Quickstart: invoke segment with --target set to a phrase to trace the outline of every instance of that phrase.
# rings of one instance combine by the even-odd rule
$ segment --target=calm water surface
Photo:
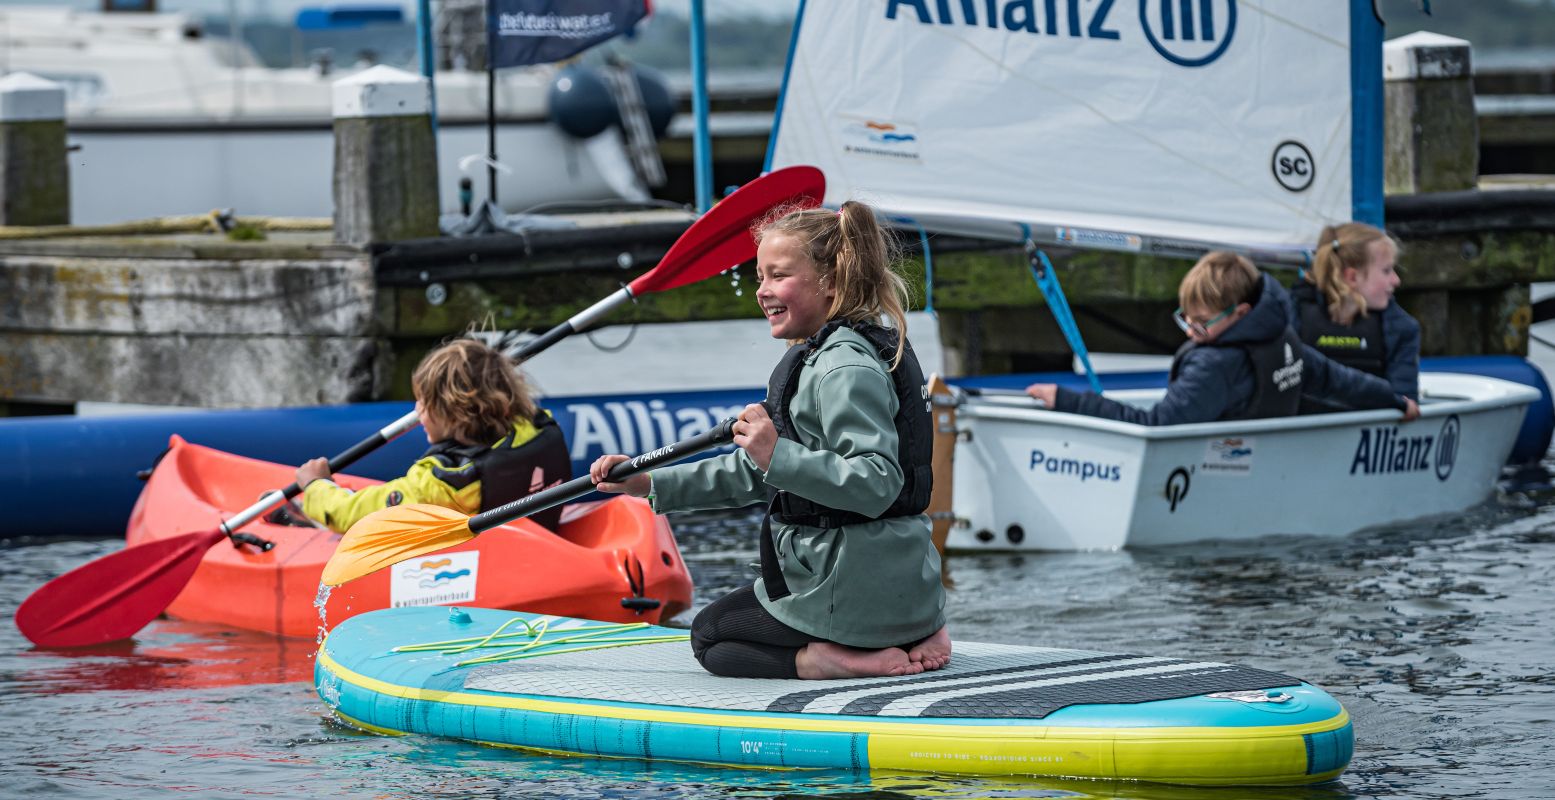
[[[0,796],[118,798],[137,796],[407,798],[549,796],[570,798],[829,797],[1288,798],[1547,798],[1555,796],[1555,645],[1549,622],[1555,603],[1555,495],[1507,495],[1469,514],[1431,523],[1331,540],[1307,538],[1197,545],[1136,552],[962,557],[950,561],[956,585],[947,610],[955,638],[1235,661],[1303,677],[1335,693],[1355,718],[1356,758],[1340,783],[1301,789],[1193,789],[1093,781],[936,779],[919,776],[726,770],[629,761],[550,758],[421,737],[385,738],[361,734],[332,722],[311,687],[312,643],[163,620],[132,643],[78,652],[33,651],[9,623],[0,631]],[[697,607],[747,581],[756,552],[749,513],[683,515],[673,520],[697,585]],[[123,546],[121,540],[0,545],[9,576],[0,590],[0,611],[7,619],[30,590],[59,572]]]

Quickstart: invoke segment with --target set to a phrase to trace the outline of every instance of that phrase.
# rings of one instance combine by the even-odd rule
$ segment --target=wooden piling
[[[70,223],[70,204],[65,119],[65,92],[62,86],[29,73],[17,72],[0,78],[0,225],[64,225]]]
[[[1385,114],[1385,191],[1390,194],[1413,194],[1471,189],[1478,181],[1478,126],[1475,109],[1470,42],[1429,32],[1418,32],[1384,43]]]
[[[335,163],[333,180],[335,242],[359,246],[371,243],[430,237],[438,234],[438,203],[435,141],[430,118],[430,95],[427,79],[382,64],[334,84]]]

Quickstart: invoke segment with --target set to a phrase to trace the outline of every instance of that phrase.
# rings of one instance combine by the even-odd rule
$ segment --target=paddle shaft
[[[596,488],[591,476],[582,476],[572,480],[524,497],[499,507],[471,517],[468,522],[470,532],[477,534],[489,529],[570,501],[589,493]],[[619,482],[629,477],[655,468],[673,463],[703,451],[730,443],[733,439],[732,428],[735,420],[729,417],[708,431],[638,456],[613,467],[607,475],[609,482]]]
[[[632,301],[636,295],[660,291],[710,276],[754,254],[743,250],[733,263],[709,262],[709,253],[703,250],[715,243],[726,243],[739,236],[760,213],[784,201],[802,200],[809,205],[818,204],[824,192],[824,177],[812,167],[792,167],[758,178],[694,223],[659,264],[630,283],[523,345],[504,352],[506,356],[520,364],[572,334],[591,329],[616,308]],[[331,459],[330,472],[338,472],[419,423],[414,411]],[[230,536],[239,528],[283,502],[300,494],[304,488],[294,483],[284,489],[266,494],[258,502],[223,523],[220,530]],[[691,247],[676,254],[676,249],[687,246]],[[728,202],[740,197],[743,202]]]
[[[341,471],[373,451],[419,424],[419,417],[414,410],[328,460],[330,472],[335,473]],[[221,532],[229,536],[240,528],[276,506],[301,494],[304,488],[294,482],[283,489],[267,493],[251,506],[222,523]]]
[[[588,329],[615,308],[632,300],[634,292],[628,287],[624,287],[517,349],[505,352],[515,363],[522,363],[573,333]],[[419,424],[417,413],[412,411],[393,423],[330,459],[329,466],[331,473],[339,472],[378,448]],[[268,493],[253,505],[225,521],[221,527],[222,532],[229,535],[274,507],[299,495],[305,489],[294,482],[283,489]]]
[[[624,287],[574,315],[562,323],[518,347],[505,351],[505,355],[518,363],[522,363],[534,355],[572,334],[590,329],[611,311],[633,299],[634,295],[630,287]]]
[[[615,308],[630,301],[634,297],[630,288],[624,287],[517,349],[505,353],[517,363],[522,363],[573,333],[588,329]],[[393,423],[330,459],[329,466],[331,473],[339,472],[378,448],[419,424],[417,413],[412,411]],[[283,489],[266,494],[253,505],[224,522],[221,526],[223,533],[229,534],[276,506],[299,495],[305,489],[294,482]]]

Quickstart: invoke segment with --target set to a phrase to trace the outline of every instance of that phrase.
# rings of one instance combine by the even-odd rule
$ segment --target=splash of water
[[[731,285],[734,289],[734,293],[737,298],[743,296],[743,291],[741,284],[739,269],[737,265],[727,270],[731,278]]]
[[[327,624],[327,604],[331,593],[334,587],[321,583],[313,603],[318,613],[319,623],[316,638],[316,643],[322,643],[328,631]]]

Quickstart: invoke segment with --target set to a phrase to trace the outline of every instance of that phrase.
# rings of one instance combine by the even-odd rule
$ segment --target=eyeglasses
[[[1185,334],[1203,336],[1208,335],[1208,329],[1229,316],[1236,310],[1237,305],[1233,304],[1211,319],[1202,323],[1188,320],[1184,314],[1183,309],[1179,307],[1172,314],[1173,319],[1176,324]]]

